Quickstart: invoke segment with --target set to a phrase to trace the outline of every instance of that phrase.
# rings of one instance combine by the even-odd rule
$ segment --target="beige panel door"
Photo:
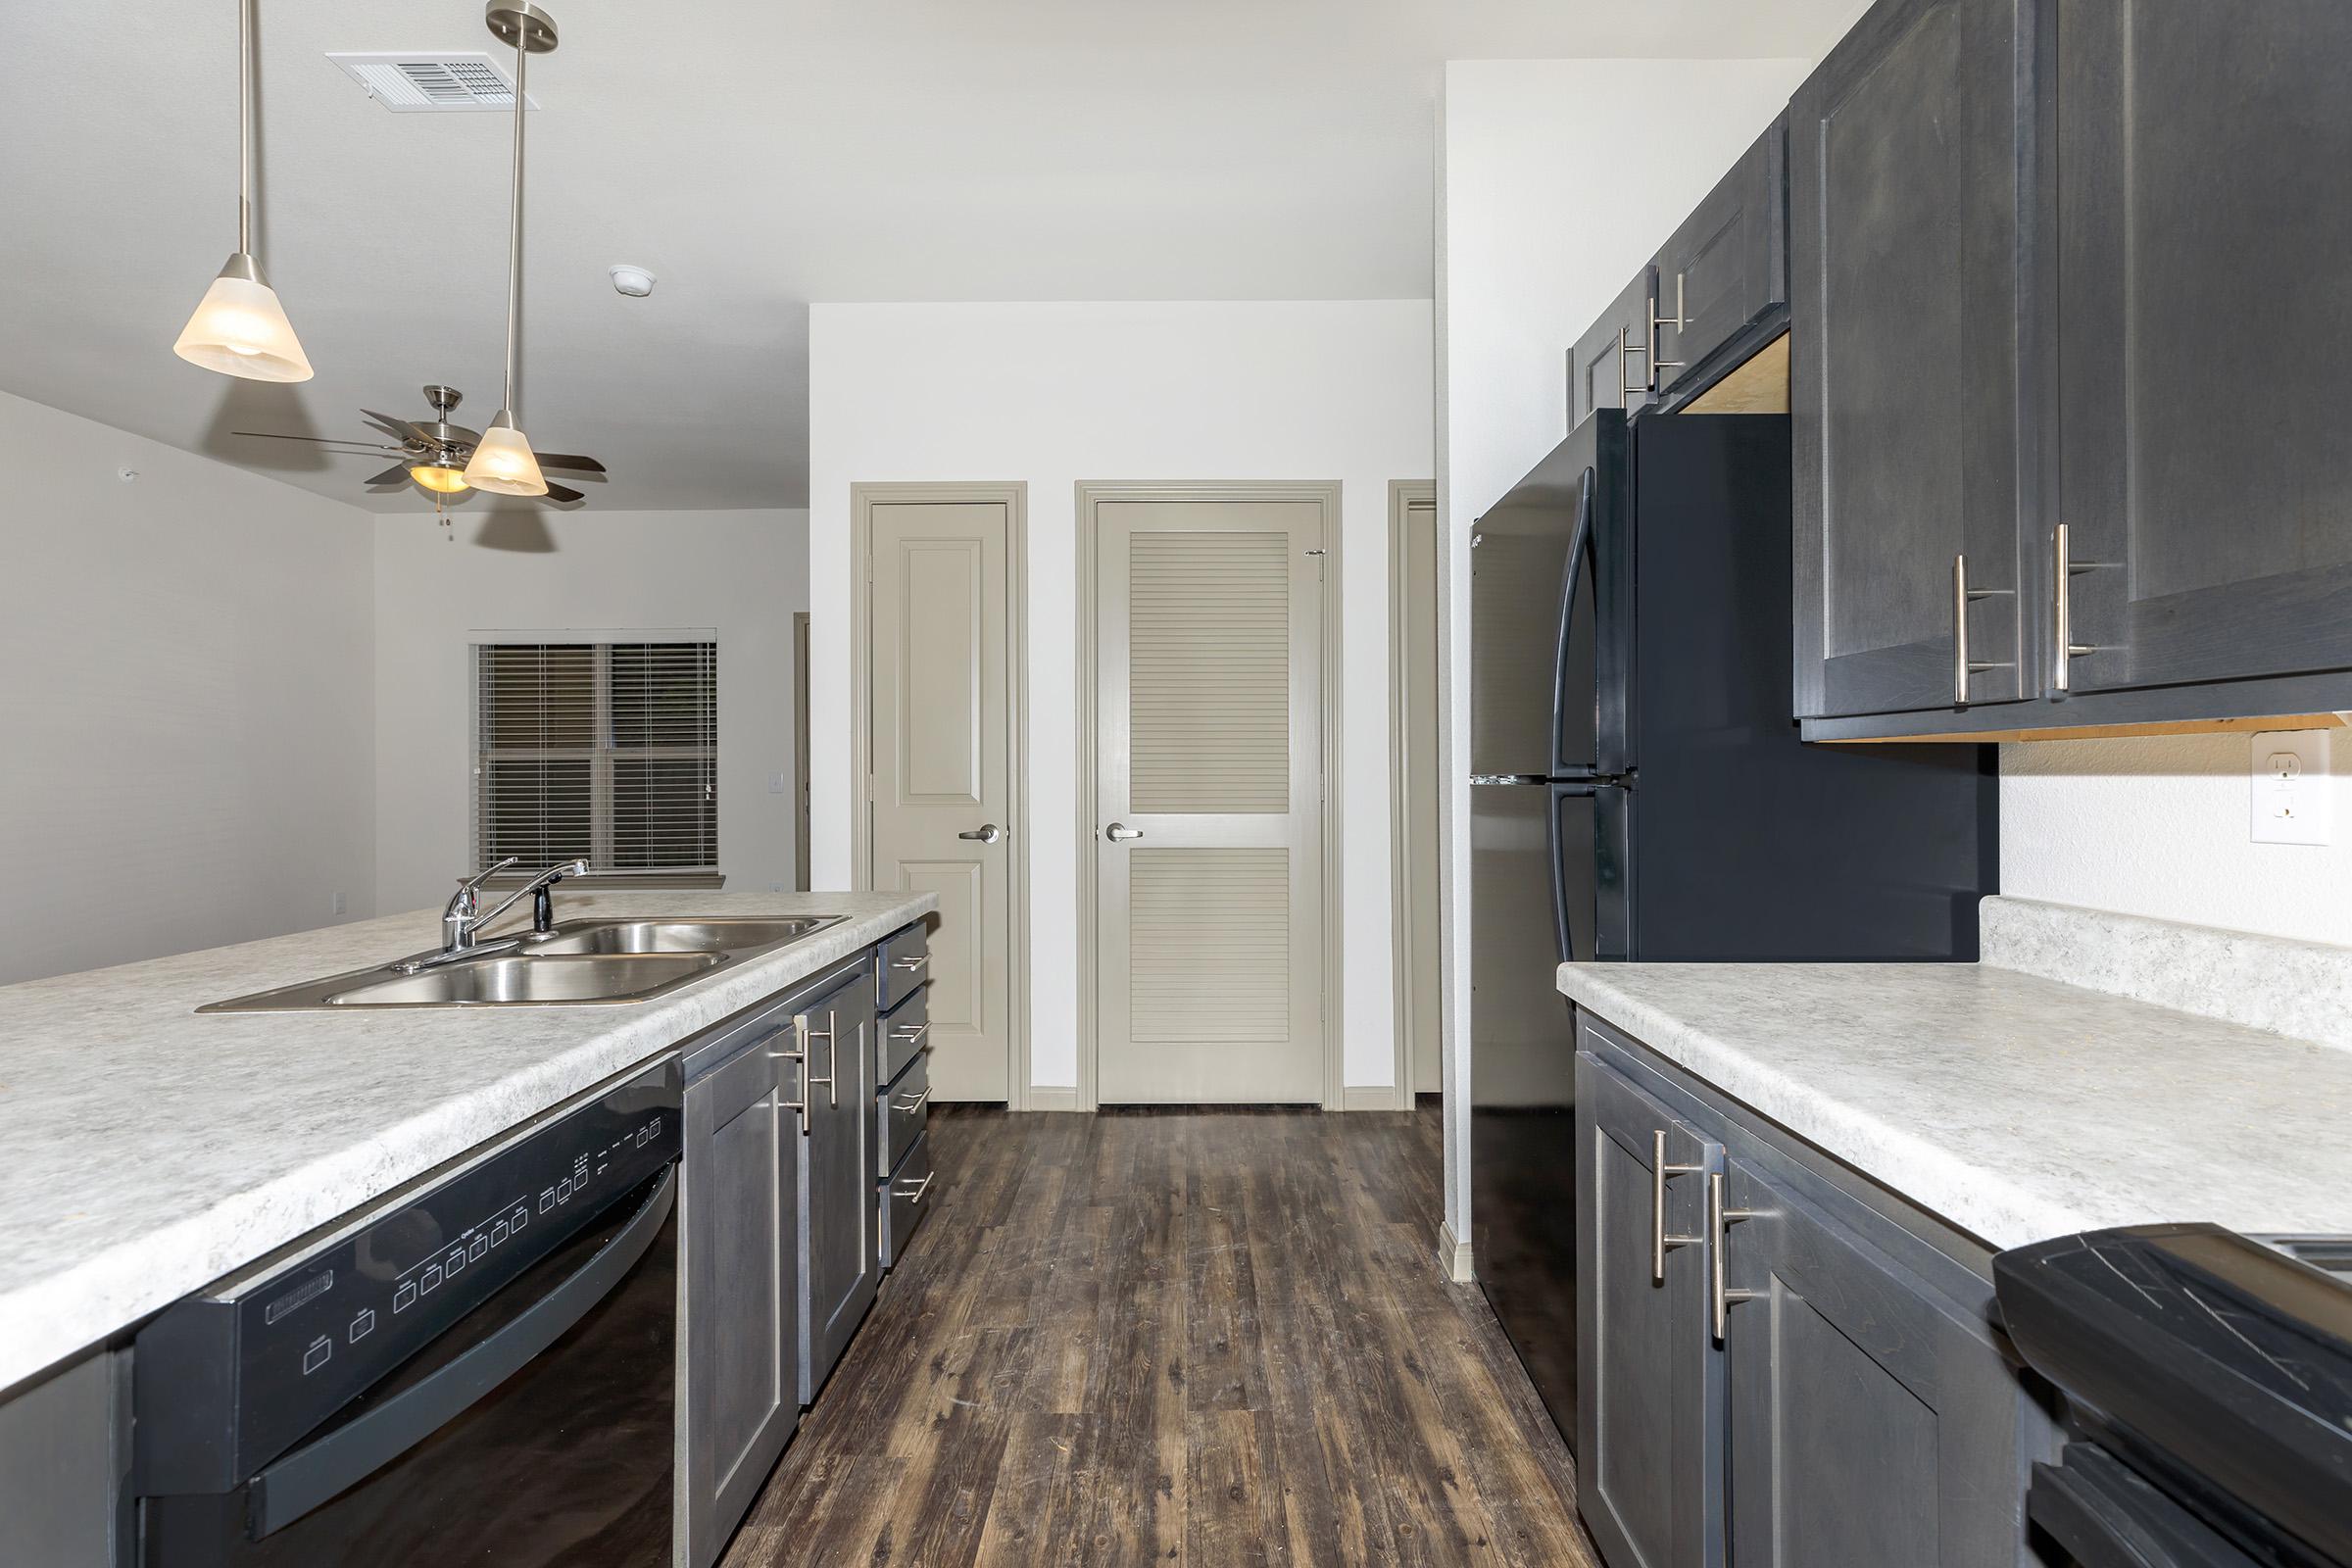
[[[1008,505],[995,502],[893,502],[870,508],[871,886],[937,893],[940,906],[930,936],[930,1085],[939,1101],[1007,1100],[1011,964],[1008,718],[1007,580]]]
[[[1323,508],[1317,501],[1104,501],[1097,504],[1097,896],[1098,1099],[1104,1102],[1323,1102],[1320,588]]]
[[[1398,750],[1401,796],[1404,906],[1394,914],[1405,926],[1401,950],[1407,969],[1407,1015],[1402,1021],[1409,1047],[1409,1083],[1416,1094],[1434,1094],[1440,1091],[1441,1024],[1440,904],[1438,894],[1438,535],[1434,495],[1407,499],[1402,517],[1401,630]]]

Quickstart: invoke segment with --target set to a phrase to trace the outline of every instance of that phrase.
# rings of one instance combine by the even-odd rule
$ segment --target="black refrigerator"
[[[1479,519],[1472,530],[1470,874],[1472,1101],[1470,1170],[1474,1259],[1482,1286],[1566,1440],[1575,1442],[1576,1353],[1572,1016],[1554,982],[1560,961],[1969,961],[1977,956],[1977,900],[1997,888],[1997,780],[1990,748],[1976,745],[1805,746],[1792,719],[1791,443],[1787,416],[1642,416],[1598,411]]]

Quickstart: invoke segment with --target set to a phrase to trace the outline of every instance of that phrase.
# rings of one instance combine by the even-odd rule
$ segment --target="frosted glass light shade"
[[[205,368],[242,378],[272,382],[298,382],[310,379],[314,373],[278,299],[249,255],[233,255],[207,290],[173,346],[176,356]]]
[[[444,494],[454,494],[466,491],[470,487],[462,470],[456,467],[440,464],[421,464],[410,466],[409,473],[415,482],[431,491]]]
[[[525,435],[514,425],[510,412],[502,409],[489,428],[485,429],[464,471],[465,480],[473,488],[493,493],[521,496],[546,495],[548,486]]]

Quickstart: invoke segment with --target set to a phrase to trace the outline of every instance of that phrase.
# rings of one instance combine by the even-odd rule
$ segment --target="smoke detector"
[[[472,51],[418,51],[415,52],[329,52],[325,57],[361,85],[369,96],[391,112],[512,112],[514,105],[513,77],[487,53]],[[525,94],[526,109],[538,110],[536,100]]]
[[[610,267],[609,271],[613,287],[622,295],[635,298],[648,297],[653,291],[656,280],[655,274],[643,268],[627,264],[617,264]]]

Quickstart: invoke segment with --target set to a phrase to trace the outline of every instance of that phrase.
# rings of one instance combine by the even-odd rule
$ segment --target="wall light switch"
[[[777,795],[790,793],[792,785],[791,774],[784,772],[778,772],[771,775],[768,784],[768,793]]]
[[[333,890],[330,895],[330,916],[340,916],[346,913],[346,901],[345,894],[340,890]]]
[[[2334,790],[2329,768],[2329,731],[2323,730],[2255,733],[2251,738],[2251,840],[2260,843],[2326,845],[2332,842]]]

